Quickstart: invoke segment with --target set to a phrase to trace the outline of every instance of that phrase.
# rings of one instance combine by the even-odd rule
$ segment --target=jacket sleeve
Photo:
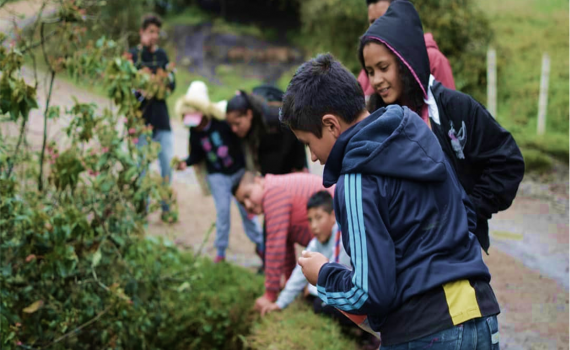
[[[303,290],[308,283],[303,273],[300,265],[297,265],[293,271],[292,274],[286,284],[284,289],[280,293],[276,303],[282,310],[289,305]],[[312,252],[316,251],[316,243],[317,239],[313,238],[305,250]]]
[[[523,158],[519,148],[511,134],[499,125],[486,109],[473,99],[469,97],[470,107],[470,127],[467,131],[469,138],[466,145],[466,157],[475,163],[483,164],[483,170],[481,175],[475,183],[469,196],[479,217],[489,219],[493,214],[506,209],[510,206],[516,195],[519,185],[523,178],[525,167]]]
[[[189,156],[186,160],[187,166],[191,166],[196,164],[202,161],[205,157],[205,153],[203,149],[198,137],[193,131],[192,128],[190,132],[189,149]]]
[[[334,201],[336,214],[342,229],[343,241],[348,243],[353,271],[337,263],[328,263],[322,266],[318,276],[317,288],[321,299],[328,304],[341,310],[355,314],[368,314],[373,313],[380,316],[385,315],[389,312],[396,296],[396,271],[395,248],[387,226],[387,210],[389,204],[386,198],[386,189],[382,189],[378,183],[382,179],[356,174],[347,174],[340,177],[336,190]]]
[[[265,195],[266,201],[264,205],[264,211],[266,226],[265,268],[265,297],[271,301],[275,301],[280,288],[280,281],[281,277],[284,273],[285,263],[285,258],[288,247],[287,239],[289,234],[290,220],[292,205],[289,196],[277,188],[275,189],[269,189]]]

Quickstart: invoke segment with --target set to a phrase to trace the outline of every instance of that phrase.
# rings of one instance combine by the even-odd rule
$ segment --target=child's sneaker
[[[218,263],[225,262],[225,256],[223,256],[217,255],[214,260],[214,263]]]

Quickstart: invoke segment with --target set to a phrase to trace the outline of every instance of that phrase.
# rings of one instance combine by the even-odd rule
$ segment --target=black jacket
[[[209,125],[204,130],[199,131],[194,127],[190,128],[190,145],[189,156],[186,160],[186,164],[190,166],[194,165],[204,160],[206,161],[206,167],[209,174],[219,173],[231,175],[244,168],[245,164],[244,156],[240,140],[231,130],[230,126],[224,121],[217,120],[212,118]]]
[[[483,249],[487,251],[490,245],[487,220],[495,213],[508,208],[514,199],[524,175],[524,163],[522,155],[515,141],[509,132],[503,128],[499,124],[482,105],[466,94],[445,88],[441,83],[434,81],[430,84],[429,62],[421,24],[413,19],[418,14],[409,14],[415,9],[404,2],[408,0],[396,0],[391,5],[385,15],[375,22],[364,35],[387,45],[411,71],[414,79],[420,86],[424,93],[424,99],[433,103],[434,110],[429,113],[431,127],[448,159],[451,163],[462,185],[475,207],[477,214],[477,227],[473,229]]]
[[[143,117],[147,125],[153,125],[153,130],[171,130],[167,105],[165,100],[151,99],[145,99],[138,92],[137,97],[141,103],[140,107],[143,113]],[[138,70],[147,67],[155,74],[159,68],[165,70],[169,62],[166,52],[160,48],[152,52],[145,47],[138,46],[133,48],[129,51],[132,56],[133,63]],[[174,73],[170,77],[169,89],[173,91],[175,87]]]
[[[475,233],[479,240],[483,249],[487,251],[490,245],[487,220],[495,213],[509,208],[516,195],[520,183],[524,175],[524,161],[521,153],[515,141],[509,132],[503,128],[499,124],[482,105],[468,95],[447,88],[437,81],[430,88],[433,94],[439,114],[439,124],[430,119],[433,131],[454,168],[462,185],[475,207],[478,216],[477,227]]]

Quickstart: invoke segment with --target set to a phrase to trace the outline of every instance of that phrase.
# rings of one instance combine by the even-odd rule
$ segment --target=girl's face
[[[398,61],[396,57],[385,45],[371,42],[364,47],[363,52],[365,67],[370,82],[375,91],[382,99],[387,104],[392,104],[397,103],[401,100],[403,88],[400,76]]]
[[[230,126],[232,131],[240,138],[245,138],[251,128],[253,116],[252,110],[247,110],[246,114],[242,114],[238,111],[233,111],[226,114],[226,120]]]

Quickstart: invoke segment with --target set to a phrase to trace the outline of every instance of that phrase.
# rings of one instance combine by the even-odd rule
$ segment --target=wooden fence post
[[[496,51],[490,47],[487,53],[487,108],[491,115],[496,119],[497,98],[496,65]]]
[[[550,59],[548,53],[544,53],[542,59],[542,66],[540,87],[539,102],[538,111],[537,134],[542,136],[545,132],[546,128],[546,119],[548,99],[549,71],[550,73]]]

